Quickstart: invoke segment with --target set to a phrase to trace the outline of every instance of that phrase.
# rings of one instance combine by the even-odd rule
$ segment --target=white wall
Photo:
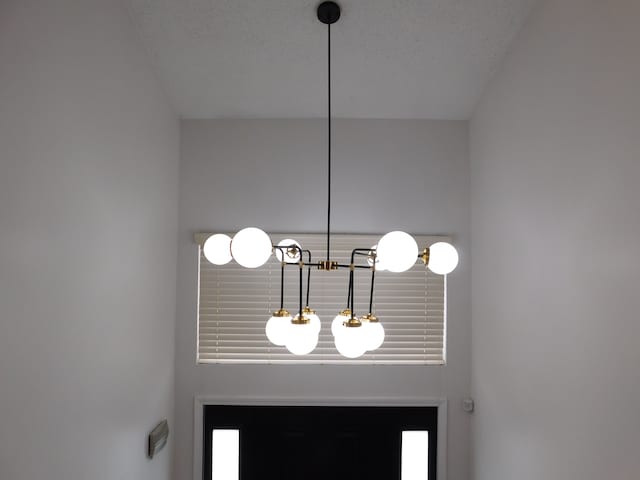
[[[104,0],[8,0],[0,3],[0,476],[4,480],[168,479],[171,471],[171,449],[167,449],[151,462],[145,456],[146,433],[162,418],[172,418],[179,128],[150,70],[126,11],[119,2]]]
[[[640,4],[637,0],[547,0],[536,9],[473,117],[471,128],[473,270],[472,384],[478,407],[473,421],[474,457],[472,468],[478,480],[566,480],[637,479],[640,471],[640,375],[640,324],[638,320],[640,273],[640,62],[638,57]]]
[[[249,120],[240,121],[182,121],[179,264],[178,273],[178,311],[176,337],[176,479],[192,479],[193,397],[198,394],[251,398],[268,397],[302,397],[315,400],[337,397],[364,397],[401,399],[449,396],[449,479],[468,479],[468,416],[461,411],[460,402],[469,390],[470,348],[469,234],[468,133],[467,122],[351,120],[336,120],[334,134],[333,228],[335,232],[381,233],[400,228],[415,233],[452,234],[461,253],[461,266],[450,278],[448,365],[444,367],[342,366],[284,366],[196,365],[197,250],[193,240],[194,231],[236,231],[251,224],[273,232],[299,231],[324,232],[326,221],[326,122],[315,120]]]

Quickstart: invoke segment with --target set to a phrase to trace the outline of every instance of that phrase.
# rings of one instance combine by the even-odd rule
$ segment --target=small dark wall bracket
[[[166,419],[161,422],[149,433],[148,438],[148,449],[147,454],[149,458],[152,458],[166,445],[169,433],[168,423]]]

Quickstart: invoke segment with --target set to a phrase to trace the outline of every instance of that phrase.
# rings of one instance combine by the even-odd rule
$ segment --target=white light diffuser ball
[[[398,231],[393,231],[383,236],[378,243],[377,250],[378,257],[386,270],[397,273],[404,272],[411,268],[416,262],[418,255],[418,246],[414,238],[410,235],[404,232]]]
[[[290,353],[297,355],[305,355],[311,353],[317,346],[319,338],[318,334],[313,327],[311,323],[306,324],[291,324],[288,335],[286,346]]]
[[[321,329],[321,323],[320,319],[318,315],[314,313],[306,313],[305,311],[304,316],[310,320],[310,324],[315,332],[316,332],[318,335]]]
[[[231,244],[231,253],[236,262],[242,266],[248,268],[256,268],[262,266],[269,258],[272,252],[272,244],[268,235],[263,231],[254,227],[249,227],[239,231],[233,238]]]
[[[273,344],[279,346],[283,346],[286,344],[292,317],[290,315],[282,317],[273,316],[268,320],[265,328],[265,332],[269,341]]]
[[[380,258],[380,257],[376,255],[375,266],[375,270],[377,271],[381,271],[385,270],[384,266],[385,265],[381,263]],[[373,260],[369,257],[368,259],[367,257],[367,262],[370,267],[373,266]],[[375,245],[371,247],[371,251],[376,252],[377,250],[377,245]]]
[[[370,322],[362,319],[362,329],[364,329],[365,347],[367,351],[373,351],[379,348],[383,344],[385,337],[385,332],[383,327],[380,322]]]
[[[362,356],[366,351],[366,342],[365,333],[362,327],[346,327],[342,326],[335,337],[335,347],[342,356],[353,359]]]
[[[437,242],[429,247],[429,255],[428,268],[436,274],[446,275],[454,270],[458,264],[459,258],[457,251],[452,245],[446,242]]]
[[[203,246],[203,253],[206,259],[213,264],[218,265],[224,265],[228,263],[233,259],[230,250],[231,238],[224,234],[214,234],[206,240]]]
[[[295,255],[292,257],[289,255],[287,250],[282,250],[278,248],[275,248],[275,255],[279,262],[283,262],[283,258],[286,263],[298,263],[301,258],[301,248],[300,244],[296,241],[292,239],[284,239],[278,243],[278,246],[283,247],[289,247],[295,245],[298,249]]]
[[[339,329],[343,328],[343,323],[349,319],[350,317],[346,316],[341,313],[336,316],[332,322],[331,327],[331,331],[333,336],[335,337]]]

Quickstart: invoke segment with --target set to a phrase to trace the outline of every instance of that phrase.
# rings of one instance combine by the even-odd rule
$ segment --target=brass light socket
[[[349,318],[351,317],[351,311],[348,307],[340,312],[339,313],[340,316],[343,316]]]
[[[291,320],[291,323],[295,325],[305,325],[310,323],[310,319],[304,316],[296,315],[296,317]]]
[[[360,320],[354,317],[351,317],[346,321],[342,324],[346,327],[349,328],[357,328],[362,326],[362,324]]]
[[[425,247],[420,258],[421,258],[425,266],[427,266],[429,262],[430,255],[430,251],[429,247]]]
[[[274,312],[273,313],[273,317],[281,318],[284,317],[290,316],[290,312],[284,309],[280,309]]]
[[[360,318],[361,321],[365,321],[371,323],[379,323],[379,321],[378,317],[377,317],[371,313],[367,313],[367,314]]]
[[[297,257],[301,256],[301,253],[299,248],[295,246],[287,248],[285,253],[288,258],[292,260],[296,259]]]
[[[305,306],[302,311],[303,315],[308,314],[315,314],[316,312],[316,311],[312,309],[308,306]]]

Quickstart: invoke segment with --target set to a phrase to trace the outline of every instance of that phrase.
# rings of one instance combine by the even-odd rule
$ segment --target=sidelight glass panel
[[[212,433],[212,480],[239,480],[239,430],[223,429],[214,429]]]
[[[429,444],[428,431],[402,431],[401,458],[401,480],[428,480],[428,452]]]

